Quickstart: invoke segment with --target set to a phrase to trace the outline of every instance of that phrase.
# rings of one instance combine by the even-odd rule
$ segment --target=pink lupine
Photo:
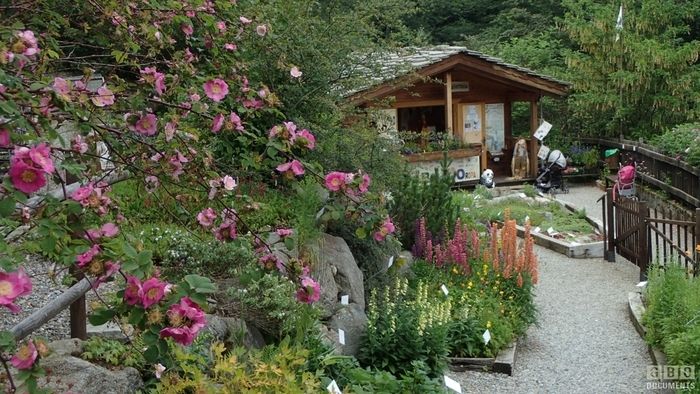
[[[316,302],[320,299],[320,284],[312,278],[308,276],[301,277],[301,287],[297,291],[296,296],[298,301],[309,304]]]
[[[325,180],[325,185],[328,190],[333,191],[338,191],[345,187],[346,183],[346,173],[335,171],[326,175]]]
[[[29,294],[32,290],[32,285],[30,279],[22,267],[19,270],[12,273],[0,272],[0,306],[4,306],[14,313],[18,313],[21,309],[13,302],[19,297]]]
[[[187,346],[191,344],[197,334],[206,324],[206,317],[201,308],[188,297],[183,297],[180,302],[171,306],[167,313],[170,326],[161,330],[160,335],[161,338],[170,337],[177,343]]]
[[[38,352],[32,340],[29,340],[28,342],[21,346],[15,354],[11,357],[10,362],[12,366],[19,370],[24,370],[31,369],[36,361],[38,357]]]
[[[302,163],[295,159],[290,162],[284,163],[277,166],[276,169],[279,172],[291,177],[303,175],[305,171]]]
[[[213,226],[214,221],[217,217],[217,214],[215,210],[211,208],[207,208],[198,213],[197,218],[200,225],[206,228]]]
[[[142,283],[141,288],[141,303],[145,309],[161,301],[165,295],[165,290],[167,283],[160,281],[157,277],[152,277]]]
[[[203,84],[203,88],[207,97],[216,102],[219,102],[225,98],[228,93],[228,85],[223,79],[215,78],[217,79],[210,80]]]

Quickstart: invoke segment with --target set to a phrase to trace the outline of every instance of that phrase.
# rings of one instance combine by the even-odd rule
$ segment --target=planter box
[[[477,180],[480,175],[480,163],[481,145],[470,148],[447,151],[447,156],[450,162],[449,168],[455,175],[454,179],[455,183]],[[434,173],[435,169],[439,169],[446,152],[433,152],[413,154],[405,156],[406,160],[413,169],[413,172],[420,176],[427,177]]]
[[[468,370],[491,371],[505,374],[512,376],[514,368],[517,345],[517,340],[512,343],[512,344],[501,350],[496,358],[458,358],[454,357],[448,358],[449,366],[450,370],[457,372],[462,372]]]

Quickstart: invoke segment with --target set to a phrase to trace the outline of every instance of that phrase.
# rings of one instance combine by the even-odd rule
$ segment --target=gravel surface
[[[65,291],[68,287],[61,284],[62,276],[57,277],[54,282],[48,274],[54,272],[57,268],[52,264],[33,256],[28,256],[26,262],[23,266],[32,281],[32,292],[28,295],[17,298],[16,303],[22,310],[17,314],[12,314],[7,308],[0,308],[0,330],[10,329],[37,309],[43,306],[50,300],[56,297]],[[32,337],[41,337],[51,340],[65,339],[70,337],[70,327],[69,312],[67,308],[31,334]],[[111,282],[100,285],[98,291],[102,297],[114,288]],[[91,303],[97,301],[97,298],[91,290],[87,295],[87,304],[89,312]]]
[[[536,302],[539,312],[538,325],[530,328],[524,337],[519,339],[513,376],[472,371],[447,373],[450,377],[461,383],[463,393],[597,393],[601,392],[622,393],[646,392],[646,367],[652,363],[644,342],[637,333],[628,317],[627,304],[627,292],[634,291],[640,273],[637,267],[618,256],[616,263],[606,262],[602,259],[572,259],[536,245],[540,270],[540,282],[536,289]],[[573,203],[578,207],[586,209],[589,215],[600,218],[600,205],[594,201],[604,192],[592,187],[575,185],[569,194],[557,195],[558,199]]]

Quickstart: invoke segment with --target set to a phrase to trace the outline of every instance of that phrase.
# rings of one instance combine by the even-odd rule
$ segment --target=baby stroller
[[[613,187],[613,200],[616,200],[618,195],[627,198],[636,199],[635,179],[636,175],[636,168],[634,164],[629,164],[620,168],[617,174],[617,180]]]
[[[544,193],[567,193],[568,189],[564,181],[562,174],[567,165],[566,159],[561,151],[557,150],[554,150],[549,152],[545,159],[543,161],[538,172],[538,177],[536,178],[535,185],[537,189]]]

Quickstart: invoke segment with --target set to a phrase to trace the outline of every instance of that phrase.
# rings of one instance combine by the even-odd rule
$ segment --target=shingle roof
[[[501,59],[459,46],[440,45],[431,47],[419,48],[407,48],[401,51],[382,54],[375,58],[376,65],[374,69],[367,69],[368,84],[350,93],[355,94],[395,78],[440,62],[457,54],[462,54],[480,59],[496,65],[500,66],[551,82],[567,86],[571,84],[526,68],[505,62]]]

